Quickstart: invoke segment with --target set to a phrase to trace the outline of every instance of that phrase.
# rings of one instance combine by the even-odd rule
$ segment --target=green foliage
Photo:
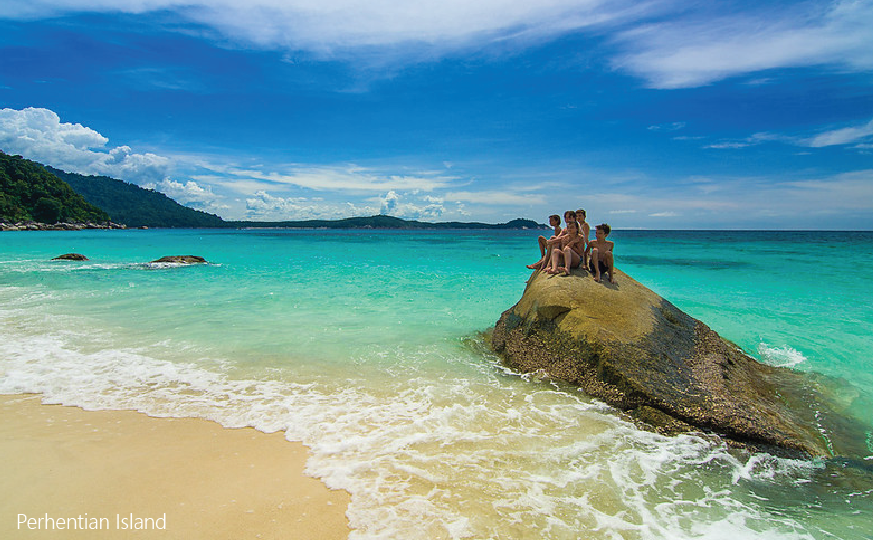
[[[36,203],[32,211],[32,215],[35,221],[50,224],[62,221],[63,211],[63,207],[61,203],[58,199],[47,197],[41,197]]]
[[[59,221],[66,222],[109,222],[109,216],[99,208],[89,203],[66,183],[46,170],[42,165],[18,156],[11,156],[0,151],[0,221],[12,222],[25,221],[35,221],[52,224]]]
[[[200,211],[181,205],[164,194],[105,176],[85,176],[48,167],[46,168],[54,174],[68,183],[78,193],[84,196],[85,200],[106,210],[114,221],[133,227],[143,226],[154,227],[202,228],[227,226],[219,216]]]

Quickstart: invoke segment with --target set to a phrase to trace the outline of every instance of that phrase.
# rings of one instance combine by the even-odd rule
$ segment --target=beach
[[[40,395],[0,395],[0,474],[4,496],[0,502],[0,535],[4,538],[86,538],[235,539],[239,538],[328,539],[347,538],[349,530],[345,513],[349,498],[345,491],[328,489],[319,480],[305,476],[304,469],[309,453],[305,445],[286,441],[281,433],[265,434],[250,428],[228,429],[208,420],[192,418],[155,418],[131,411],[85,411],[77,407],[41,404]]]
[[[89,532],[81,537],[165,537],[254,538],[331,538],[307,527],[327,522],[327,512],[338,517],[339,536],[350,540],[506,538],[622,540],[869,540],[873,500],[872,449],[847,461],[795,460],[732,451],[716,439],[693,433],[670,437],[641,429],[619,411],[555,379],[511,370],[489,348],[486,333],[524,291],[538,231],[490,232],[152,230],[7,233],[0,249],[0,394],[41,396],[44,401],[97,411],[38,405],[39,398],[11,397],[4,434],[4,527],[15,527],[19,512],[31,518],[105,517],[112,533]],[[823,261],[816,255],[834,244],[815,233],[614,231],[620,269],[763,362],[838,380],[836,388],[844,417],[869,423],[873,382],[869,359],[873,313],[862,299],[871,296],[872,233],[843,234],[837,247],[844,256]],[[346,501],[312,498],[314,513],[297,506],[310,503],[295,491],[303,480]],[[156,521],[166,515],[165,530],[118,530],[122,519]],[[147,263],[170,254],[197,254],[210,262],[193,265]],[[51,261],[66,251],[86,254],[90,261]],[[682,258],[664,259],[662,245],[681,246]],[[44,530],[16,531],[23,538],[46,538]],[[78,416],[63,423],[61,410]]]

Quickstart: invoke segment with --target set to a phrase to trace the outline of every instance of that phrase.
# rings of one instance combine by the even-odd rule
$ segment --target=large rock
[[[68,260],[81,261],[85,261],[89,260],[85,255],[77,253],[68,253],[57,256],[51,260]]]
[[[150,261],[153,263],[167,263],[190,264],[198,264],[207,262],[203,257],[194,255],[174,255],[172,256],[166,256],[154,261]]]
[[[817,383],[805,374],[761,364],[706,326],[618,270],[615,283],[597,283],[586,272],[577,270],[569,278],[535,272],[518,304],[503,313],[492,334],[492,346],[510,366],[526,372],[539,371],[579,386],[590,395],[629,412],[638,420],[665,433],[701,431],[717,434],[734,446],[797,456],[831,456],[842,451],[851,455],[855,449],[834,448],[836,437],[831,437],[820,424],[826,419],[841,418],[819,396]]]

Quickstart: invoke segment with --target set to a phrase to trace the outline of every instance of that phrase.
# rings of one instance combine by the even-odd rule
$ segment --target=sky
[[[873,230],[873,0],[804,1],[448,0],[4,0],[0,5],[0,149],[71,172],[110,176],[163,192],[183,204],[234,220],[303,220],[386,214],[424,221],[476,221],[499,223],[522,217],[546,223],[550,214],[584,207],[591,223],[607,222],[617,229],[760,229]]]

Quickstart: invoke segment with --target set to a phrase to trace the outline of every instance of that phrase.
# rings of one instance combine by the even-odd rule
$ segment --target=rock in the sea
[[[618,270],[615,283],[597,283],[584,271],[575,270],[569,278],[536,272],[517,305],[503,313],[492,334],[492,346],[510,366],[525,372],[545,371],[553,377],[578,385],[588,394],[630,413],[635,419],[664,433],[699,431],[716,434],[733,446],[796,456],[829,456],[842,452],[821,431],[822,412],[828,410],[827,404],[819,403],[814,381],[804,374],[759,363],[705,325]]]
[[[66,260],[85,261],[89,260],[85,255],[77,253],[66,253],[68,254],[63,254],[56,257],[51,260]]]
[[[155,263],[167,263],[190,264],[206,263],[207,262],[203,257],[194,255],[175,255],[173,256],[164,256],[157,260],[150,262]]]

